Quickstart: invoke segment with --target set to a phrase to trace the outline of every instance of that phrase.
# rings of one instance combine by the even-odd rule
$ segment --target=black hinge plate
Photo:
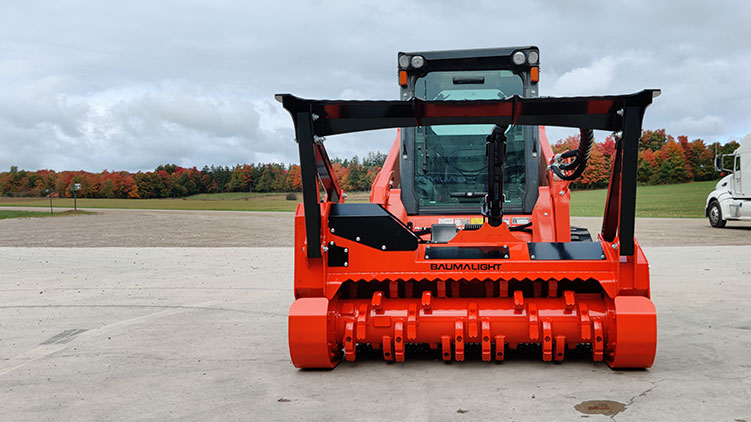
[[[327,255],[328,253],[328,267],[341,267],[348,266],[349,261],[347,248],[342,247],[334,245],[329,245]]]

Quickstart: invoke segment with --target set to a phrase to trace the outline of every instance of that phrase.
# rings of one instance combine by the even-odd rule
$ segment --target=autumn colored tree
[[[639,152],[639,160],[637,174],[638,182],[646,184],[650,182],[656,171],[657,165],[655,157],[653,151],[646,149]]]
[[[367,168],[360,164],[360,159],[355,155],[349,162],[347,169],[347,174],[346,183],[344,189],[350,191],[364,191],[370,189],[371,183],[368,183]]]
[[[287,183],[287,172],[283,165],[279,164],[280,165],[272,165],[272,177],[273,175],[272,191],[277,192],[289,191],[290,190]]]
[[[740,147],[740,145],[737,141],[733,140],[731,140],[725,144],[720,147],[719,152],[721,154],[729,154],[733,153],[736,149]]]
[[[348,190],[347,185],[348,177],[349,173],[348,168],[343,165],[339,162],[332,162],[332,169],[337,180],[338,180],[340,187],[344,190]]]
[[[255,169],[253,165],[246,165],[239,165],[234,168],[231,174],[229,185],[229,190],[235,192],[243,191],[244,192],[248,192],[252,191],[254,178]]]
[[[689,142],[685,136],[679,136],[678,138],[684,150],[687,162],[693,173],[693,180],[697,181],[712,180],[719,176],[718,172],[714,169],[714,154],[705,144],[703,140],[699,139]]]
[[[659,151],[655,152],[656,170],[650,179],[650,184],[660,184],[681,183],[691,180],[692,174],[690,169],[687,163],[683,148],[678,143],[673,140],[669,140]]]
[[[643,130],[639,142],[639,150],[647,150],[656,151],[660,150],[664,146],[668,139],[665,129],[659,129],[657,130]]]
[[[601,149],[601,151],[608,161],[611,162],[613,157],[615,153],[615,143],[616,143],[614,135],[608,135],[603,143],[599,144]]]
[[[298,192],[302,191],[302,180],[301,173],[299,165],[292,165],[289,170],[288,179],[290,182],[292,191]],[[339,180],[341,184],[341,179],[339,179]]]

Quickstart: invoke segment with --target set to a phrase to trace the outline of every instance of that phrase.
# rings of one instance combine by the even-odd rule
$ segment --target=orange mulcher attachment
[[[544,361],[561,361],[573,348],[590,349],[594,360],[607,362],[612,368],[646,368],[653,364],[656,346],[656,312],[650,297],[647,259],[634,239],[634,221],[638,143],[644,111],[660,91],[646,90],[630,95],[563,98],[519,98],[467,101],[340,101],[306,100],[287,94],[276,96],[294,120],[301,163],[304,203],[298,205],[295,223],[295,298],[289,313],[289,344],[292,363],[299,368],[333,368],[342,358],[354,361],[358,352],[375,349],[388,361],[405,361],[406,344],[426,344],[445,360],[464,360],[466,353],[479,353],[484,361],[500,360],[522,343],[539,346]],[[460,124],[494,124],[497,128],[486,136],[487,190],[482,206],[469,216],[407,213],[400,198],[399,163],[407,157],[398,138],[373,186],[370,204],[346,204],[322,142],[324,136],[367,130]],[[538,196],[531,214],[504,215],[504,160],[507,128],[516,125],[584,128],[580,151],[553,156],[546,139],[540,138],[542,168]],[[568,220],[568,181],[585,165],[592,129],[619,132],[602,229],[595,241],[574,241]]]

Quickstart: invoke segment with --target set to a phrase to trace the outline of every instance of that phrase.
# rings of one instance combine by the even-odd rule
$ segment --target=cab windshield
[[[491,133],[493,125],[455,125],[425,126],[415,128],[414,156],[416,160],[414,164],[415,191],[420,210],[441,209],[453,209],[458,212],[476,213],[487,189],[487,159],[485,153],[486,137]],[[488,71],[456,71],[432,72],[416,80],[415,97],[427,100],[478,100],[503,99],[516,95],[523,96],[523,80],[519,75],[507,70]],[[512,125],[506,133],[507,143],[504,171],[504,207],[521,208],[525,188],[524,127]]]

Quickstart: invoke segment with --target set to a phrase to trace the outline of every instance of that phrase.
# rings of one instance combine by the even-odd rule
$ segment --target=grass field
[[[225,192],[227,193],[205,194],[200,194],[189,196],[184,199],[189,200],[219,201],[234,200],[242,200],[270,198],[280,199],[277,197],[283,197],[287,195],[284,193],[271,193],[249,192]],[[301,193],[295,194],[300,198]]]
[[[682,184],[650,186],[641,186],[637,188],[636,217],[673,217],[690,218],[695,217],[700,218],[704,217],[704,207],[707,196],[714,188],[716,181],[707,181]],[[593,190],[591,191],[576,191],[572,193],[571,206],[571,216],[603,216],[607,190]]]
[[[6,219],[17,218],[30,218],[35,217],[39,218],[54,217],[62,217],[67,216],[89,214],[94,214],[91,212],[79,210],[68,210],[51,214],[47,211],[27,211],[5,210],[0,210],[0,220]]]
[[[253,193],[233,192],[235,193],[204,194],[178,199],[94,199],[78,198],[78,207],[83,208],[165,209],[188,210],[282,211],[294,211],[302,195],[297,193],[298,200],[286,200],[286,193]],[[704,206],[707,194],[714,189],[716,181],[683,184],[639,187],[637,191],[637,217],[704,217]],[[594,190],[592,191],[573,191],[571,202],[571,216],[603,216],[607,190]],[[48,207],[50,201],[46,198],[0,198],[0,206],[15,206]],[[347,202],[368,202],[368,192],[356,192],[348,195]],[[73,199],[53,199],[54,207],[73,208]]]

